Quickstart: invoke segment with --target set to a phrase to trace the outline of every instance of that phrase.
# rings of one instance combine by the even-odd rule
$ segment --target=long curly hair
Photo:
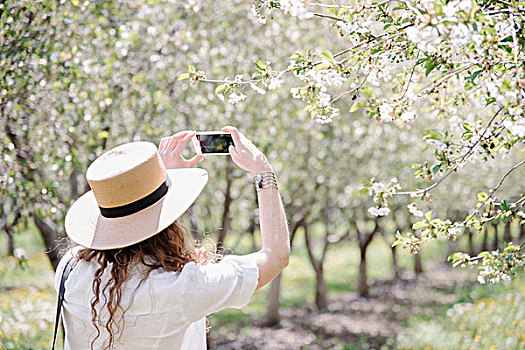
[[[191,261],[205,263],[212,262],[218,259],[218,254],[209,252],[203,260],[196,251],[196,243],[185,226],[176,221],[159,233],[149,239],[121,249],[103,250],[97,250],[86,248],[80,249],[77,255],[79,259],[89,262],[94,260],[99,266],[95,273],[92,288],[94,296],[90,303],[91,307],[92,321],[97,333],[91,344],[91,349],[93,350],[95,341],[101,336],[100,327],[104,327],[110,336],[104,343],[104,349],[111,349],[122,330],[124,326],[124,315],[128,308],[124,309],[120,304],[122,296],[122,285],[130,276],[130,268],[141,265],[145,267],[143,277],[135,289],[135,292],[149,276],[152,271],[161,268],[167,271],[181,271],[186,264]],[[105,323],[100,320],[97,307],[100,303],[99,310],[106,308],[109,315]],[[111,276],[106,283],[102,286],[102,277],[106,269],[110,269]]]

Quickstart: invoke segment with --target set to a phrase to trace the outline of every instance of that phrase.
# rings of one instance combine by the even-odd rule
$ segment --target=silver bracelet
[[[254,179],[257,192],[259,192],[267,188],[277,188],[278,190],[278,185],[274,173],[270,171],[262,171],[264,172],[259,172],[255,177]]]

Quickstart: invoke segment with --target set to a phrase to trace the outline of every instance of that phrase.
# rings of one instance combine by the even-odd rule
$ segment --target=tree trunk
[[[512,241],[511,232],[511,222],[509,221],[505,223],[504,222],[504,227],[503,246],[504,246],[510,242]]]
[[[416,254],[414,254],[414,271],[416,274],[416,276],[424,272],[421,259],[421,250]]]
[[[10,223],[8,223],[8,214],[3,215],[0,230],[5,230],[7,237],[7,256],[14,256],[14,241],[15,227],[19,222],[21,218],[21,211],[15,211],[13,221]]]
[[[274,326],[280,323],[280,290],[281,284],[282,272],[274,279],[273,279],[270,285],[270,290],[268,296],[268,304],[266,312],[266,325],[270,326]]]
[[[324,253],[320,259],[316,258],[314,254],[309,231],[308,226],[304,225],[303,227],[305,232],[305,241],[308,255],[312,266],[316,275],[316,292],[315,301],[316,307],[320,310],[327,308],[326,287],[323,271]],[[327,242],[325,241],[324,251],[326,251],[327,246]]]
[[[7,255],[10,256],[14,256],[14,236],[13,232],[9,229],[6,229],[7,238],[8,240]]]
[[[359,296],[362,297],[367,297],[369,294],[369,292],[367,280],[367,273],[366,252],[366,248],[368,247],[363,245],[360,249],[360,262],[359,267],[358,284],[358,288]]]
[[[371,233],[367,234],[360,232],[356,224],[355,227],[357,233],[360,251],[360,259],[358,279],[358,291],[360,297],[367,297],[369,294],[368,283],[367,268],[366,255],[367,249],[369,245],[372,241],[375,235],[379,228],[379,218],[374,219],[374,227]]]
[[[487,225],[484,225],[483,228],[483,235],[481,251],[487,251],[489,250],[488,241],[488,229]]]
[[[473,238],[473,233],[471,229],[467,228],[468,236],[468,247],[470,256],[473,256],[477,254],[475,254]]]
[[[397,246],[393,246],[395,247],[391,247],[392,259],[393,278],[394,280],[398,280],[401,278],[400,273],[400,268],[398,263],[397,252]]]
[[[491,226],[493,230],[493,235],[494,233],[493,240],[492,249],[494,250],[498,249],[498,225],[493,223],[492,222]]]
[[[44,241],[45,245],[46,252],[53,268],[56,272],[56,269],[60,260],[58,246],[58,234],[55,228],[54,228],[47,223],[42,220],[36,213],[33,213],[33,216],[35,224],[39,230]]]
[[[525,224],[521,224],[520,227],[520,238],[519,240],[522,245],[525,241]]]
[[[318,310],[324,310],[328,307],[327,290],[326,283],[324,277],[323,265],[321,263],[318,267],[318,271],[316,271],[316,290],[315,303]]]
[[[231,188],[232,183],[231,172],[231,167],[229,161],[226,166],[226,187],[224,193],[223,211],[221,229],[218,236],[217,245],[219,247],[223,247],[224,240],[229,230],[230,220],[230,214],[229,216],[232,201]]]

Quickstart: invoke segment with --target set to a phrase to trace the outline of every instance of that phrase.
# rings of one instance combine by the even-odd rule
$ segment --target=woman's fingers
[[[175,152],[181,155],[184,148],[190,140],[191,138],[195,136],[196,132],[190,132],[183,137],[184,138],[179,139],[178,143],[175,146]]]
[[[237,129],[238,128],[236,128],[232,126],[225,126],[227,127],[223,127],[222,130],[224,132],[229,132],[232,136],[235,146],[239,146],[242,145],[241,135]]]
[[[205,155],[195,155],[195,156],[188,160],[184,160],[188,167],[194,167],[198,162],[204,158],[205,158]]]
[[[192,131],[185,130],[187,131],[182,131],[175,134],[169,138],[169,141],[166,147],[168,150],[169,151],[173,150],[177,145],[178,142],[189,133]]]
[[[166,138],[162,138],[159,144],[159,150],[162,150],[165,146],[169,139],[169,137],[164,137]]]
[[[240,166],[240,157],[234,146],[230,145],[229,148],[229,152],[232,159],[236,164]]]

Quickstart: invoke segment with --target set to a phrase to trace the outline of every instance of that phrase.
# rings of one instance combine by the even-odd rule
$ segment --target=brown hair
[[[123,309],[120,303],[122,295],[122,285],[130,275],[130,268],[136,266],[145,266],[143,277],[135,289],[135,292],[149,276],[152,271],[161,268],[167,271],[181,271],[186,263],[193,261],[197,263],[199,258],[195,250],[195,241],[183,225],[176,221],[159,233],[144,241],[122,249],[102,250],[96,250],[88,248],[81,249],[77,255],[79,259],[89,262],[93,260],[100,266],[95,273],[92,288],[94,295],[91,304],[92,321],[98,333],[91,343],[91,349],[93,349],[95,341],[101,336],[100,325],[110,334],[104,349],[111,349],[117,336],[125,325],[123,317],[127,309]],[[96,306],[101,303],[100,310],[106,307],[109,317],[105,323],[100,322]],[[110,268],[111,275],[106,284],[102,287],[102,277],[106,268]],[[215,254],[209,253],[203,262],[206,263],[217,258]]]

